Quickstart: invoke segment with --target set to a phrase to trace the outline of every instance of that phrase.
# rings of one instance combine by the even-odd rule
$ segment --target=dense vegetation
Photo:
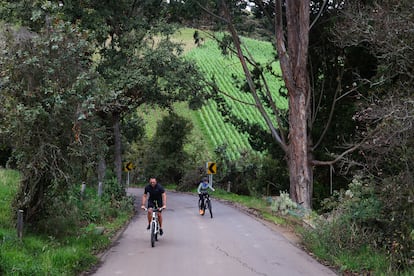
[[[289,188],[289,184],[296,175],[287,171],[293,156],[287,154],[292,137],[287,130],[295,125],[284,111],[288,103],[282,96],[292,96],[292,85],[288,94],[281,85],[280,61],[272,46],[274,30],[273,18],[275,1],[257,1],[251,13],[243,12],[238,1],[227,1],[228,11],[216,5],[219,1],[201,1],[205,7],[223,17],[216,17],[202,11],[194,1],[171,1],[170,5],[153,1],[94,1],[72,1],[60,7],[50,1],[0,1],[0,66],[0,159],[3,164],[21,171],[21,185],[3,191],[8,202],[13,198],[13,210],[0,206],[2,223],[9,227],[2,230],[2,252],[13,252],[3,258],[1,270],[20,269],[13,263],[14,253],[12,245],[18,243],[9,230],[17,207],[25,210],[28,237],[35,233],[49,234],[54,240],[40,242],[54,249],[70,242],[59,238],[71,222],[82,230],[67,229],[79,240],[104,218],[122,216],[118,209],[129,210],[130,205],[123,192],[121,171],[122,155],[140,166],[140,176],[159,175],[161,180],[178,184],[178,189],[191,190],[204,173],[204,161],[217,160],[219,169],[215,179],[224,188],[230,181],[232,191],[253,196],[276,195]],[[414,257],[413,104],[413,7],[410,0],[338,1],[314,0],[310,8],[312,27],[309,34],[309,54],[306,79],[309,83],[307,128],[302,133],[309,143],[307,150],[311,155],[305,167],[311,167],[314,178],[309,199],[320,216],[311,223],[316,228],[304,230],[304,242],[315,254],[346,271],[361,273],[390,274],[413,270]],[[233,38],[219,33],[217,42],[195,36],[198,47],[186,52],[186,60],[181,55],[183,48],[171,39],[176,22],[217,30],[224,26],[233,32]],[[114,189],[119,197],[81,201],[78,192],[79,184],[85,180],[91,192],[103,180],[109,192]],[[149,136],[144,134],[144,118],[159,117]],[[312,215],[289,203],[290,213],[311,219]],[[259,102],[267,111],[260,114],[251,104],[256,90]],[[193,108],[203,107],[194,113],[177,105],[174,101],[188,101]],[[244,38],[236,39],[235,31],[246,36],[261,37],[261,42]],[[244,59],[250,62],[243,76],[239,62]],[[54,261],[46,256],[42,268]],[[64,219],[55,209],[65,209]],[[279,9],[286,17],[292,10]],[[277,106],[272,106],[272,96],[277,100]],[[225,18],[232,20],[218,22],[214,19]],[[104,213],[96,213],[96,207],[101,207]],[[246,55],[235,55],[241,48]],[[271,119],[266,125],[263,118],[267,116]],[[277,210],[280,203],[271,204]],[[294,40],[287,46],[294,48]],[[27,248],[40,248],[29,244]]]
[[[20,175],[17,171],[0,169],[0,191],[1,195],[0,208],[0,275],[76,275],[88,269],[99,261],[96,255],[106,248],[111,242],[111,238],[121,226],[125,224],[131,217],[133,213],[132,198],[123,198],[122,190],[118,188],[116,181],[109,183],[101,197],[97,197],[97,191],[88,188],[82,196],[79,190],[74,189],[58,196],[53,202],[54,212],[49,214],[48,219],[41,222],[43,229],[39,228],[37,232],[29,231],[30,227],[25,225],[22,240],[18,239],[14,225],[14,215],[11,210],[10,206],[18,190]]]

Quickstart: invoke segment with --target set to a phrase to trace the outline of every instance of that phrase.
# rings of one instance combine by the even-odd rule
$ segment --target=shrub
[[[241,156],[240,159],[233,161],[228,158],[226,152],[226,146],[217,148],[216,153],[218,156],[218,166],[220,166],[220,174],[217,175],[219,183],[224,189],[229,181],[232,183],[231,188],[234,193],[259,197],[265,195],[279,194],[279,191],[289,189],[289,181],[286,166],[268,154],[264,154],[264,155],[248,151],[241,152]]]
[[[402,271],[411,267],[414,259],[414,241],[411,235],[414,223],[412,203],[410,203],[409,197],[413,191],[410,187],[412,182],[401,176],[377,181],[356,176],[349,185],[349,190],[336,192],[333,197],[324,201],[323,206],[331,211],[322,219],[318,223],[318,227],[309,234],[304,234],[304,240],[311,247],[315,246],[323,248],[327,256],[337,257],[344,252],[351,254],[356,254],[364,248],[368,248],[375,254],[387,256],[389,263],[388,269],[395,271]]]
[[[45,201],[47,205],[44,209],[46,212],[34,226],[38,232],[43,233],[57,237],[65,236],[65,235],[77,233],[81,227],[90,223],[101,223],[105,220],[110,220],[119,216],[121,212],[131,212],[133,209],[133,198],[126,197],[124,188],[118,184],[115,178],[114,178],[105,183],[102,197],[98,197],[97,191],[96,187],[87,187],[82,198],[81,197],[79,187],[74,185],[66,191],[58,194],[53,190],[47,194]]]
[[[189,191],[197,187],[200,182],[202,178],[206,174],[205,169],[204,167],[197,167],[199,168],[188,169],[186,173],[184,174],[176,188],[179,191]]]
[[[278,197],[272,201],[271,208],[272,212],[279,212],[283,215],[287,215],[289,210],[292,210],[297,208],[297,204],[291,200],[288,193],[286,192],[281,192],[279,197]]]

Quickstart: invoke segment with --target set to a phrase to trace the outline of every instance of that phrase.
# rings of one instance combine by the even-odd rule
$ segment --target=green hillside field
[[[205,38],[201,46],[195,47],[192,36],[195,30],[188,28],[180,30],[176,35],[174,40],[183,44],[184,52],[186,58],[194,60],[207,77],[214,80],[220,89],[231,97],[225,96],[225,100],[229,103],[233,112],[240,118],[248,122],[258,123],[265,129],[267,129],[265,121],[254,106],[241,103],[242,102],[254,103],[253,97],[248,93],[242,92],[237,89],[233,83],[232,75],[235,76],[243,77],[243,72],[239,61],[236,55],[223,56],[220,51],[216,41],[210,39],[208,35],[200,31],[200,35]],[[194,137],[191,139],[203,140],[207,152],[212,152],[216,147],[226,144],[230,159],[235,160],[240,156],[240,151],[252,149],[246,135],[237,131],[235,127],[229,123],[224,122],[221,114],[217,109],[217,105],[213,100],[209,100],[200,110],[195,111],[189,110],[185,104],[179,104],[175,106],[177,113],[190,119],[194,125]],[[275,53],[271,43],[247,38],[242,38],[242,44],[256,60],[262,64],[267,63],[274,58]],[[162,112],[156,112],[158,116],[149,115],[148,107],[143,107],[137,112],[143,117],[147,124],[147,135],[151,138],[155,130],[156,122],[166,113]],[[279,108],[283,109],[287,109],[287,99],[280,97],[278,93],[280,86],[280,82],[270,74],[266,76],[268,84]],[[280,71],[279,64],[273,61],[272,66],[276,72]],[[240,102],[235,100],[239,98]]]

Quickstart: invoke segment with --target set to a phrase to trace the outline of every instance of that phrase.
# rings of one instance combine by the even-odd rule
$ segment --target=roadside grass
[[[133,214],[133,206],[129,203],[114,212],[112,204],[103,202],[83,205],[101,208],[100,212],[107,215],[103,219],[94,221],[81,221],[85,226],[79,228],[62,237],[57,237],[31,232],[25,228],[22,240],[18,239],[16,230],[14,226],[11,204],[18,187],[20,176],[16,171],[0,169],[0,267],[0,275],[76,275],[91,268],[100,259],[96,256],[111,244],[113,236],[129,221]],[[88,210],[86,206],[84,212],[99,212],[94,210]],[[97,201],[95,197],[84,200]],[[88,196],[97,192],[87,191]]]
[[[6,227],[12,227],[12,211],[10,207],[10,203],[11,203],[18,189],[18,184],[20,180],[20,176],[18,172],[11,170],[4,170],[0,169],[0,225]]]
[[[336,246],[327,245],[325,239],[317,235],[312,235],[310,232],[304,233],[302,228],[302,236],[307,249],[314,254],[317,259],[327,262],[331,265],[338,268],[338,270],[347,275],[401,275],[390,270],[390,263],[386,255],[370,248],[367,246],[357,249],[352,250],[340,249],[334,249]]]

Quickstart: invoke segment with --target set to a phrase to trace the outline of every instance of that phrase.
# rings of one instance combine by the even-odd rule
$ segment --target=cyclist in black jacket
[[[164,188],[157,182],[156,178],[150,178],[150,182],[145,188],[144,193],[142,197],[142,203],[141,208],[145,210],[145,205],[148,198],[148,225],[147,230],[149,230],[152,217],[152,212],[153,208],[157,208],[166,209],[166,194]],[[162,222],[162,213],[158,211],[158,218],[160,226],[160,235],[163,235]],[[149,198],[148,196],[149,193]]]

